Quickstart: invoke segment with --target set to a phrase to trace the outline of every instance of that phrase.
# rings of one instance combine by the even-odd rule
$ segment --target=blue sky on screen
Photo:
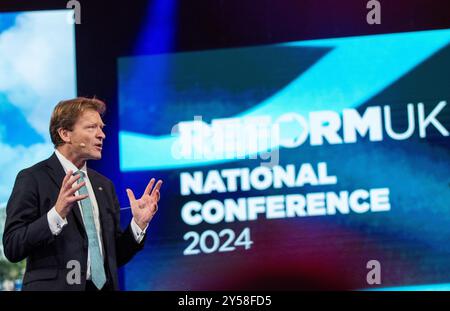
[[[53,150],[48,131],[48,127],[51,111],[58,101],[76,96],[75,54],[74,27],[68,22],[67,11],[47,11],[0,14],[0,155],[0,168],[2,175],[0,182],[0,207],[4,206],[10,194],[16,175],[20,170],[46,158]]]

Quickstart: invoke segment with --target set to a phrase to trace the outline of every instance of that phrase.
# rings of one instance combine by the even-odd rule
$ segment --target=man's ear
[[[60,128],[57,130],[60,137],[65,143],[70,143],[71,141],[71,131],[70,131],[66,129]]]

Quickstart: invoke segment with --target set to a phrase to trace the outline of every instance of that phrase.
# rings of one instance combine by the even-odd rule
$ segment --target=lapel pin
[[[98,187],[98,190],[103,191],[103,188],[102,187]]]

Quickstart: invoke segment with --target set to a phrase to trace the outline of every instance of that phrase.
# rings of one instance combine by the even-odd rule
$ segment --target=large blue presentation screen
[[[149,237],[144,250],[124,269],[125,289],[135,290],[285,289],[361,289],[377,287],[444,286],[450,282],[450,209],[450,146],[449,141],[450,119],[450,30],[429,31],[291,42],[260,46],[189,52],[121,57],[118,62],[119,140],[121,181],[125,187],[144,190],[150,176],[164,179],[159,210],[149,229]],[[381,268],[381,284],[369,274],[376,267]],[[129,212],[123,210],[124,223],[129,222]]]

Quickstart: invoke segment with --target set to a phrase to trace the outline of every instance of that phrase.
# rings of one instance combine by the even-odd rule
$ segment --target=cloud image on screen
[[[0,236],[3,235],[6,213],[6,205],[14,184],[15,179],[19,171],[47,158],[53,151],[53,146],[49,133],[49,121],[53,107],[62,99],[72,98],[76,96],[75,47],[74,25],[69,22],[67,10],[52,11],[0,13],[0,172]],[[0,269],[5,273],[0,274],[0,290],[17,290],[21,288],[21,279],[25,262],[15,264],[7,262],[4,257],[2,244],[0,242]]]
[[[2,172],[2,177],[0,181],[0,203],[3,208],[11,192],[15,177],[20,170],[44,159],[51,154],[53,147],[50,138],[48,129],[51,112],[56,103],[62,99],[75,97],[76,92],[74,27],[67,20],[67,11],[44,11],[40,12],[6,13],[0,14],[0,155],[0,168]]]

